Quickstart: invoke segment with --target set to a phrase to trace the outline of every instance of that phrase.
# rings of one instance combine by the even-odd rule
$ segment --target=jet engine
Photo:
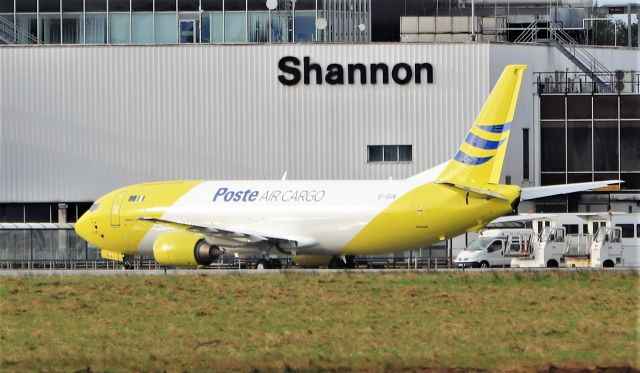
[[[218,258],[223,252],[219,247],[208,244],[201,235],[195,233],[185,232],[169,232],[161,234],[155,241],[153,247],[153,252],[155,260],[161,265],[190,267],[202,265],[205,266],[210,264]]]

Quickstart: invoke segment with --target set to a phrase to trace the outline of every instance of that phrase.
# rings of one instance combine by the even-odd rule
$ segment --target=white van
[[[462,251],[457,256],[454,261],[454,265],[461,267],[487,268],[492,267],[509,267],[512,258],[504,256],[508,245],[517,244],[528,242],[533,234],[533,229],[488,229],[481,232],[479,237],[473,241]]]

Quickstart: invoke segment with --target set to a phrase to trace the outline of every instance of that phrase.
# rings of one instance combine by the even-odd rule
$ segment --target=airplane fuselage
[[[426,183],[422,180],[386,180],[382,181],[186,181],[138,184],[116,190],[98,200],[100,210],[87,217],[93,219],[88,237],[91,243],[99,247],[129,255],[138,254],[149,255],[153,253],[153,244],[158,236],[168,231],[177,230],[170,226],[139,220],[143,218],[154,218],[191,225],[221,227],[228,231],[249,232],[268,232],[275,237],[287,237],[297,242],[298,247],[291,249],[298,254],[327,255],[356,255],[392,252],[422,247],[462,233],[473,227],[481,226],[512,209],[511,203],[520,196],[518,187],[510,188],[511,200],[495,199],[442,184]],[[231,252],[255,252],[256,248],[249,245],[240,247],[223,239],[213,243]]]

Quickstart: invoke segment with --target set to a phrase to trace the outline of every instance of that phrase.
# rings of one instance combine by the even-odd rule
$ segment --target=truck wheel
[[[603,263],[603,267],[608,268],[613,268],[614,266],[614,264],[612,260],[605,260]]]
[[[483,268],[489,268],[490,266],[488,262],[487,261],[483,261],[480,263],[480,267]]]
[[[556,260],[552,259],[547,262],[547,267],[550,268],[557,268],[558,266],[558,262]]]

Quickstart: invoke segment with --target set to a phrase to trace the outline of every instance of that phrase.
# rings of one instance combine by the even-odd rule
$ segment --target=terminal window
[[[579,182],[618,179],[625,180],[619,187],[624,190],[640,190],[640,95],[636,94],[615,95],[611,94],[542,94],[540,98],[540,131],[541,181],[542,185],[548,185]]]
[[[269,11],[264,0],[0,0],[0,19],[13,24],[4,26],[15,28],[18,32],[9,36],[17,44],[39,43],[44,44],[137,44],[218,43],[316,42],[370,41],[369,30],[362,31],[353,24],[369,24],[370,8],[364,1],[338,0],[327,2],[320,0],[280,0],[275,11]],[[332,26],[320,32],[315,26],[318,18],[328,19]],[[188,35],[180,37],[178,30]]]
[[[408,162],[412,162],[412,145],[367,145],[368,155],[368,163],[377,163],[382,162],[387,163]]]

